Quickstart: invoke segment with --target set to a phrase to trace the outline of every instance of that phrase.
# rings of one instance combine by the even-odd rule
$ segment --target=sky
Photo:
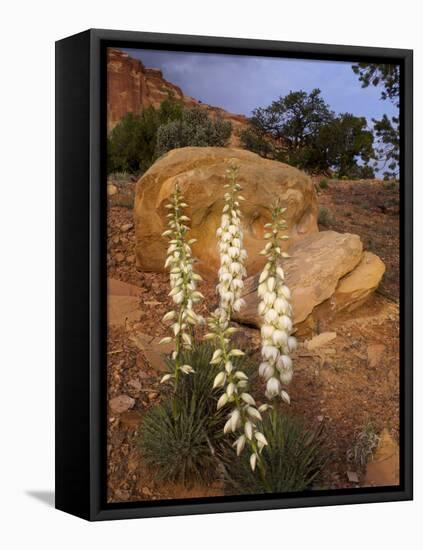
[[[396,114],[396,110],[389,100],[383,102],[380,98],[380,89],[373,86],[363,89],[349,62],[324,61],[200,53],[128,49],[124,49],[130,56],[139,59],[146,67],[159,68],[167,80],[179,86],[185,94],[212,105],[224,108],[230,112],[250,116],[254,108],[267,106],[279,97],[300,89],[309,92],[315,88],[320,88],[324,99],[336,113],[348,112],[358,116],[365,116],[370,125],[372,118],[379,118],[385,113],[389,115]]]

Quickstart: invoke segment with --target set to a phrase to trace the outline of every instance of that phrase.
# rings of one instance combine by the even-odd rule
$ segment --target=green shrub
[[[243,453],[237,461],[234,450],[228,451],[225,457],[226,484],[228,491],[244,494],[258,494],[267,492],[280,493],[305,490],[310,488],[317,479],[326,462],[327,454],[324,448],[324,440],[321,429],[308,429],[303,420],[290,414],[284,414],[274,411],[265,416],[259,429],[265,436],[269,444],[263,450],[261,456],[264,468],[258,468],[253,472],[250,466],[248,453]]]
[[[164,401],[147,412],[139,428],[138,446],[146,464],[158,480],[163,481],[179,482],[187,486],[196,482],[209,482],[216,478],[217,457],[221,456],[224,444],[223,429],[226,412],[224,408],[217,412],[216,405],[221,390],[212,388],[217,369],[209,364],[215,348],[209,343],[196,344],[192,351],[184,351],[181,356],[183,362],[191,365],[196,370],[194,374],[181,376],[175,397],[170,386],[164,386]],[[169,372],[173,372],[172,360],[168,359]],[[247,361],[246,357],[239,357],[236,364]],[[173,405],[175,398],[177,415],[175,419]],[[252,364],[248,363],[248,368],[243,370],[252,370]]]
[[[212,390],[213,382],[217,373],[215,368],[209,364],[215,349],[211,343],[207,342],[194,343],[193,350],[181,350],[180,357],[181,364],[187,364],[192,366],[196,372],[192,375],[185,375],[180,377],[180,383],[178,386],[178,393],[177,397],[185,409],[188,403],[206,415],[213,415],[216,409],[216,404],[218,396],[218,390]],[[174,373],[174,361],[170,358],[166,358],[166,364],[170,373]],[[163,391],[165,396],[173,395],[172,388],[170,385],[163,385]]]
[[[372,423],[368,422],[356,436],[352,448],[347,452],[347,459],[353,462],[360,467],[364,467],[373,455],[373,451],[376,449],[379,442],[379,437],[376,433]]]
[[[157,133],[160,126],[181,117],[183,108],[181,102],[170,97],[163,101],[158,109],[151,106],[145,109],[140,114],[127,113],[113,129],[108,136],[107,149],[107,169],[109,174],[117,172],[141,173],[146,171],[153,163],[157,157],[156,153]]]
[[[281,96],[265,107],[259,107],[253,110],[247,130],[240,137],[244,147],[264,156],[292,165],[311,173],[321,174],[330,169],[338,172],[339,176],[355,177],[359,173],[365,173],[370,178],[371,168],[367,166],[371,160],[376,158],[376,152],[373,146],[374,140],[373,133],[368,128],[366,117],[358,117],[348,113],[335,114],[323,98],[319,89],[315,89],[308,93],[302,90],[292,91],[286,96]],[[365,171],[362,170],[362,164],[366,165]]]
[[[184,109],[180,119],[169,122],[160,126],[157,133],[156,155],[160,156],[172,149],[189,146],[197,146],[201,147],[210,146],[227,146],[232,132],[232,125],[230,121],[225,121],[219,118],[215,120],[210,119],[207,112],[203,109],[195,106],[194,108]]]
[[[319,186],[320,186],[321,189],[327,189],[329,186],[328,180],[325,178],[323,178],[320,182]]]
[[[127,113],[112,130],[108,136],[107,147],[107,166],[108,174],[117,172],[143,173],[152,165],[157,158],[171,149],[188,146],[227,146],[232,132],[232,125],[230,121],[225,121],[220,118],[213,120],[209,117],[207,111],[198,107],[190,108],[184,108],[181,102],[170,97],[163,101],[158,109],[151,106],[145,109],[139,114]]]
[[[258,129],[250,126],[245,129],[240,131],[238,135],[242,144],[243,148],[253,152],[265,158],[275,158],[276,153],[275,148],[271,141],[269,140],[269,136],[264,132],[259,132]]]
[[[382,183],[383,187],[387,190],[394,190],[398,188],[398,181],[392,180],[387,180]]]
[[[320,225],[327,226],[333,223],[334,222],[334,218],[330,210],[326,207],[320,207],[319,212],[318,218],[318,222]]]
[[[146,464],[157,479],[161,481],[182,483],[187,486],[196,482],[208,482],[213,479],[216,468],[216,463],[208,442],[208,437],[215,434],[207,417],[189,407],[181,407],[178,419],[174,419],[171,399],[153,408],[146,414],[142,423],[139,435],[139,447]]]

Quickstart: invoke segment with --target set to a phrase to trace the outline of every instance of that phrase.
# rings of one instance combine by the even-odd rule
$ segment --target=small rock
[[[130,497],[130,495],[129,491],[118,489],[115,492],[115,497],[117,501],[128,501]]]
[[[121,231],[123,232],[127,232],[133,228],[133,223],[126,223],[128,224],[123,224],[120,228]]]
[[[148,395],[148,397],[149,401],[153,401],[157,399],[158,395],[158,393],[156,392],[150,392]]]
[[[120,421],[122,427],[132,430],[136,430],[139,426],[141,421],[141,416],[140,412],[133,410],[131,411],[127,411],[121,414]]]
[[[381,363],[385,350],[385,345],[381,344],[371,344],[367,346],[367,359],[369,367],[373,368],[378,367]]]
[[[129,385],[137,391],[140,391],[142,386],[141,385],[140,381],[136,379],[132,379],[128,381],[128,385]]]
[[[322,421],[323,423],[324,417],[323,415],[322,415],[320,415],[316,417],[317,421],[321,423]]]
[[[130,255],[126,257],[126,261],[131,264],[133,264],[135,261],[135,255]]]
[[[135,296],[128,296],[108,295],[108,324],[120,326],[126,327],[127,323],[139,322],[141,318],[141,313],[139,299]]]
[[[108,278],[107,286],[109,295],[126,296],[138,296],[146,291],[142,288],[132,284],[126,283],[122,281],[110,278]]]
[[[359,483],[359,479],[357,474],[356,472],[348,471],[347,472],[347,477],[349,482],[352,483]]]
[[[161,305],[161,302],[160,302],[156,300],[147,300],[149,301],[145,301],[144,304],[150,306],[156,306]]]
[[[143,494],[145,494],[147,496],[152,496],[153,494],[151,490],[147,487],[143,487],[142,490]]]
[[[165,356],[170,354],[174,349],[174,342],[167,344],[160,344],[161,337],[155,337],[142,333],[138,333],[130,337],[130,339],[138,348],[142,350],[148,365],[157,372],[166,372],[167,370]]]
[[[124,254],[121,253],[117,253],[115,256],[116,261],[119,263],[123,262],[125,259],[125,258]]]
[[[119,236],[115,236],[112,240],[113,244],[119,244],[120,240],[120,237]]]
[[[135,403],[134,399],[127,395],[122,394],[110,400],[109,405],[111,410],[116,413],[122,413],[129,410],[133,407]]]
[[[327,344],[336,338],[337,334],[336,332],[324,332],[314,337],[310,340],[305,342],[306,348],[311,351],[325,346]]]
[[[141,332],[137,332],[137,333],[131,336],[130,339],[137,347],[143,351],[149,347],[151,346],[153,339],[154,341],[154,336],[146,334]]]
[[[107,186],[107,194],[108,196],[112,196],[118,193],[118,188],[113,184],[109,183]]]
[[[128,469],[129,473],[133,473],[137,471],[139,468],[139,461],[137,458],[133,457],[128,460]]]

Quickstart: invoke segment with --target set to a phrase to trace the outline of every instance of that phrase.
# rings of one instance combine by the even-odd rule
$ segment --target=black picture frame
[[[413,55],[412,50],[270,41],[91,29],[56,42],[56,431],[56,508],[88,520],[101,520],[208,513],[408,500],[412,499],[412,454],[413,412],[412,397],[412,169],[413,164],[412,131],[412,87]],[[400,162],[400,231],[401,243],[400,310],[401,358],[400,381],[400,486],[300,493],[284,495],[225,497],[111,504],[106,503],[106,298],[106,199],[105,170],[106,118],[105,51],[109,46],[290,57],[305,59],[367,61],[399,64],[401,73],[400,94],[401,155]]]

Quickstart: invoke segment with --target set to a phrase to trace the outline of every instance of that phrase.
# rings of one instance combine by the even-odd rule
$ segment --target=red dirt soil
[[[349,461],[348,455],[360,431],[370,422],[378,434],[386,427],[397,441],[399,434],[399,309],[397,304],[399,263],[399,229],[398,189],[381,182],[329,182],[328,188],[319,190],[319,203],[332,214],[330,223],[321,228],[356,233],[362,238],[364,245],[382,258],[387,268],[381,287],[381,293],[377,292],[360,308],[328,322],[322,321],[319,327],[320,332],[335,331],[338,337],[323,348],[310,353],[302,343],[294,356],[295,374],[289,390],[293,412],[303,415],[311,424],[323,423],[331,458],[319,487],[326,488],[358,487],[364,476],[364,470]],[[168,295],[168,279],[166,274],[144,273],[136,269],[134,255],[134,228],[124,226],[133,223],[132,210],[118,201],[111,200],[108,214],[108,277],[137,285],[141,290],[139,318],[123,327],[110,327],[108,341],[108,401],[122,393],[136,400],[131,410],[120,414],[108,413],[108,501],[116,502],[222,495],[222,486],[218,479],[210,486],[193,487],[189,490],[182,487],[158,484],[144,467],[135,443],[137,429],[145,411],[160,401],[160,374],[130,338],[135,333],[140,332],[154,336],[164,336],[167,330],[160,320],[172,305]],[[206,298],[203,302],[212,311],[216,305],[214,287],[203,282],[200,289]],[[257,352],[259,344],[258,331],[245,328],[243,334],[252,350]],[[378,361],[372,363],[370,349],[378,343],[381,355]],[[347,471],[356,471],[360,483],[350,483]],[[208,313],[204,304],[201,312]]]

